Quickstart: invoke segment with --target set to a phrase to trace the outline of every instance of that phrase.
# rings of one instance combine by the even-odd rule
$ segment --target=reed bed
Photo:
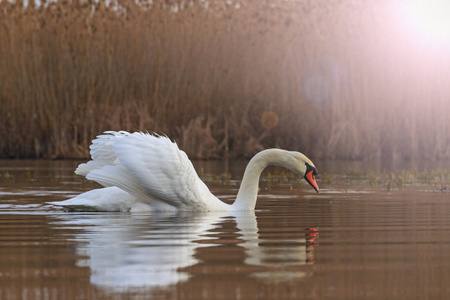
[[[386,17],[394,1],[329,1],[325,4],[314,1],[154,1],[150,3],[124,0],[115,2],[74,0],[25,4],[0,0],[0,158],[88,158],[90,141],[104,130],[152,131],[164,133],[175,139],[191,158],[249,157],[263,148],[279,147],[301,151],[313,158],[348,159],[450,159],[449,84],[450,62],[448,45],[431,50],[395,32]]]

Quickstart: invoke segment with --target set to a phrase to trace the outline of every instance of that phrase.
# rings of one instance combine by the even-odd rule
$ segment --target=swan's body
[[[97,182],[106,188],[87,192],[65,201],[50,203],[72,209],[107,211],[141,211],[146,210],[169,211],[231,211],[254,210],[256,204],[259,178],[264,168],[270,165],[275,165],[284,167],[303,177],[318,191],[318,187],[315,180],[316,170],[313,163],[305,156],[298,152],[275,149],[264,150],[254,156],[248,164],[235,202],[230,205],[223,202],[213,195],[197,175],[193,166],[185,153],[179,149],[177,145],[166,137],[153,135],[139,132],[132,133],[122,132],[106,132],[95,139],[90,147],[92,160],[78,166],[75,173]]]

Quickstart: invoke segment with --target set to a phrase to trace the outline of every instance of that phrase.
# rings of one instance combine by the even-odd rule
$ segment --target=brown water
[[[450,194],[431,184],[405,186],[400,190],[388,192],[386,188],[369,186],[364,180],[327,185],[323,177],[318,179],[321,191],[318,195],[310,188],[292,181],[276,182],[262,181],[256,212],[239,214],[233,216],[217,213],[191,214],[69,213],[53,208],[43,202],[61,200],[97,186],[72,174],[78,162],[70,161],[0,161],[0,299],[450,299]],[[211,170],[220,175],[226,168],[222,163],[210,164],[204,162],[196,164],[214,193],[226,201],[232,201],[237,188],[235,173],[241,172],[242,164],[230,165],[231,176],[214,176]]]

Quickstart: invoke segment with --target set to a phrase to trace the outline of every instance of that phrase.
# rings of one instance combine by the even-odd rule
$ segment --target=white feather
[[[73,209],[90,207],[95,210],[126,211],[137,211],[151,208],[158,211],[217,211],[240,210],[254,210],[256,203],[259,177],[263,169],[271,164],[286,167],[304,177],[306,170],[305,162],[313,167],[312,162],[302,154],[278,149],[268,149],[257,154],[250,162],[246,169],[236,201],[233,205],[229,205],[216,198],[198,176],[186,153],[180,150],[176,144],[166,137],[142,132],[129,133],[124,131],[117,132],[107,131],[95,139],[90,147],[91,161],[80,165],[75,172],[99,183],[106,188],[85,193],[69,200],[51,203]]]
[[[105,188],[92,190],[67,200],[58,202],[50,202],[49,204],[66,207],[70,211],[98,211],[121,212],[146,211],[152,211],[152,207],[138,201],[128,193],[117,187],[109,187]]]

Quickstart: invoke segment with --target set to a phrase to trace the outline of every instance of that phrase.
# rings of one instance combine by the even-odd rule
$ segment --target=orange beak
[[[319,188],[315,179],[314,170],[311,170],[307,172],[304,177],[307,182],[315,189],[317,193],[319,192]]]

